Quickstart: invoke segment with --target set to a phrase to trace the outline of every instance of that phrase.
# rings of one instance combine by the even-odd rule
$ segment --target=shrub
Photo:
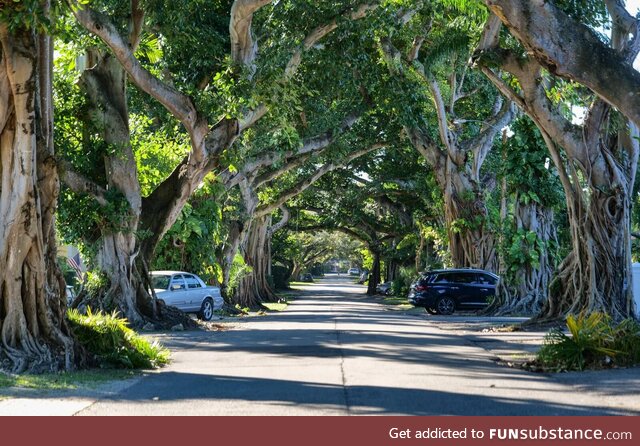
[[[246,264],[243,257],[240,253],[236,253],[233,260],[230,270],[229,282],[227,285],[227,296],[233,296],[239,285],[242,279],[253,271],[252,267]]]
[[[414,281],[417,275],[415,268],[401,267],[398,275],[392,282],[391,290],[393,295],[398,296],[405,296],[408,294],[411,283]]]
[[[277,289],[285,289],[289,288],[289,284],[287,279],[289,278],[289,270],[285,266],[277,265],[272,265],[272,274],[273,286]]]
[[[587,368],[598,368],[616,366],[625,366],[640,363],[640,324],[630,318],[617,324],[606,314],[595,312],[587,316],[583,314],[576,317],[570,315],[567,319],[567,325],[570,335],[565,334],[561,329],[553,330],[546,335],[544,344],[538,353],[537,362],[545,369],[553,371],[583,370]]]
[[[169,360],[169,351],[156,342],[151,343],[128,327],[126,319],[118,317],[116,312],[109,314],[101,312],[93,313],[89,307],[86,314],[82,314],[76,309],[70,309],[67,314],[72,330],[78,342],[94,355],[102,367],[128,368],[132,369],[143,368],[153,368],[167,364]]]

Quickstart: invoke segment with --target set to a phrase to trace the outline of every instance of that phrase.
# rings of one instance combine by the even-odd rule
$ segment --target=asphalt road
[[[79,411],[77,415],[626,415],[640,415],[640,369],[554,375],[537,374],[498,365],[492,354],[467,335],[442,329],[425,315],[414,316],[389,310],[364,295],[364,288],[333,277],[311,286],[283,312],[238,323],[232,330],[215,332],[185,332],[167,335],[161,339],[173,352],[173,364],[146,376],[114,395],[96,401]]]

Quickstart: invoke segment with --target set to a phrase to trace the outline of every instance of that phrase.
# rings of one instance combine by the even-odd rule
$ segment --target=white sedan
[[[180,271],[155,271],[151,273],[151,279],[155,293],[158,299],[163,300],[166,305],[174,306],[185,312],[192,313],[196,313],[200,319],[207,321],[211,320],[215,310],[222,308],[224,302],[220,292],[219,287],[207,286],[197,275]]]

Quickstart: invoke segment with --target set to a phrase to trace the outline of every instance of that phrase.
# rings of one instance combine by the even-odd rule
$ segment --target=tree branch
[[[345,18],[353,21],[361,19],[365,17],[379,6],[378,2],[372,3],[363,3],[352,9],[335,17],[327,23],[319,26],[312,30],[294,52],[287,64],[284,74],[284,80],[290,80],[300,66],[303,53],[313,47],[318,42],[337,28],[339,18]]]
[[[493,49],[499,47],[499,41],[500,31],[502,27],[502,23],[497,15],[492,12],[486,22],[484,26],[482,35],[479,43],[477,47],[476,51],[481,51]]]
[[[106,206],[108,203],[106,196],[107,191],[102,187],[83,175],[77,172],[72,165],[68,161],[59,159],[58,162],[59,169],[58,169],[61,180],[75,193],[80,194],[87,194],[98,202],[102,206]]]
[[[253,187],[257,189],[276,178],[292,170],[301,166],[307,162],[311,157],[313,153],[306,153],[295,158],[279,168],[266,172],[256,177],[253,181]]]
[[[197,114],[195,108],[189,98],[158,79],[145,69],[135,57],[129,46],[122,38],[113,24],[103,14],[87,8],[83,9],[73,8],[74,14],[79,23],[86,29],[100,38],[112,51],[121,63],[135,84],[162,103],[170,112],[186,125],[195,122]]]
[[[590,28],[569,16],[558,8],[553,2],[542,0],[531,0],[527,2],[515,2],[511,0],[485,0],[485,3],[492,12],[497,15],[510,31],[539,63],[552,74],[581,83],[615,107],[636,124],[640,124],[640,95],[627,93],[640,91],[640,73],[634,69],[630,61],[621,56],[613,49],[605,45]]]
[[[628,34],[636,34],[636,27],[637,21],[627,10],[622,0],[604,0],[604,2],[615,26],[620,27],[622,31]]]
[[[142,35],[142,29],[144,22],[145,13],[140,4],[140,0],[131,0],[131,17],[130,24],[129,41],[132,51],[135,51],[138,47],[140,43]]]
[[[255,172],[264,167],[270,166],[281,160],[286,160],[293,157],[298,157],[302,155],[318,153],[334,143],[340,135],[352,128],[361,118],[361,113],[356,113],[347,116],[338,127],[330,130],[314,137],[306,138],[300,148],[283,153],[279,153],[272,151],[263,155],[258,158],[248,162],[244,165],[239,173],[233,176],[229,175],[230,176],[222,181],[228,189],[237,185],[240,178],[244,176],[248,176],[250,172]],[[282,173],[290,169],[285,168]],[[261,184],[266,181],[260,180]],[[297,167],[295,165],[290,168]]]
[[[362,4],[334,18],[327,23],[314,28],[305,38],[292,54],[285,68],[283,75],[283,81],[289,81],[295,75],[301,63],[303,54],[314,46],[323,38],[332,32],[338,27],[338,18],[344,18],[352,20],[358,20],[366,17],[369,12],[377,8],[380,5],[376,2]],[[239,122],[240,131],[244,130],[252,126],[268,112],[268,108],[266,104],[261,104],[256,108],[246,112]],[[257,48],[253,42],[253,48],[253,58],[257,52]],[[247,35],[250,37],[247,30],[244,30],[244,40],[247,41]],[[242,51],[235,57],[242,58]],[[259,2],[254,0],[254,3],[261,3],[265,1]],[[234,43],[232,43],[232,48],[234,47]],[[240,38],[240,35],[235,38]]]
[[[229,27],[229,31],[231,42],[231,58],[234,63],[244,66],[248,69],[251,77],[255,72],[255,67],[254,63],[257,55],[258,48],[252,32],[252,21],[254,13],[264,6],[272,2],[272,0],[235,0],[231,8],[231,17]]]
[[[301,181],[284,192],[272,203],[262,205],[257,208],[253,217],[258,218],[269,214],[292,198],[302,193],[327,173],[344,166],[355,159],[365,154],[381,148],[386,144],[378,143],[363,149],[355,151],[347,156],[340,164],[332,163],[327,163],[317,170],[312,176]]]
[[[468,147],[474,147],[473,172],[473,179],[480,179],[480,170],[485,159],[493,145],[493,142],[497,134],[512,121],[515,116],[515,108],[512,102],[504,99],[501,95],[496,98],[496,105],[498,109],[495,113],[484,125],[484,129],[475,137],[467,142]]]
[[[269,236],[281,229],[287,224],[290,219],[290,212],[288,208],[283,205],[284,206],[280,206],[280,210],[282,211],[282,218],[276,223],[269,227],[268,232]]]

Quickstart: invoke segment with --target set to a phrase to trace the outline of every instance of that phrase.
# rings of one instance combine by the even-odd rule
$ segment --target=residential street
[[[640,368],[551,375],[532,373],[496,364],[495,352],[482,347],[493,344],[480,333],[456,331],[451,324],[473,318],[446,318],[392,311],[364,295],[364,287],[350,284],[349,279],[333,277],[313,284],[283,312],[237,322],[227,331],[169,333],[160,338],[173,351],[173,363],[162,370],[148,374],[120,391],[92,402],[87,400],[77,406],[68,405],[67,414],[90,415],[631,415],[640,415]],[[0,401],[0,412],[9,403]]]

